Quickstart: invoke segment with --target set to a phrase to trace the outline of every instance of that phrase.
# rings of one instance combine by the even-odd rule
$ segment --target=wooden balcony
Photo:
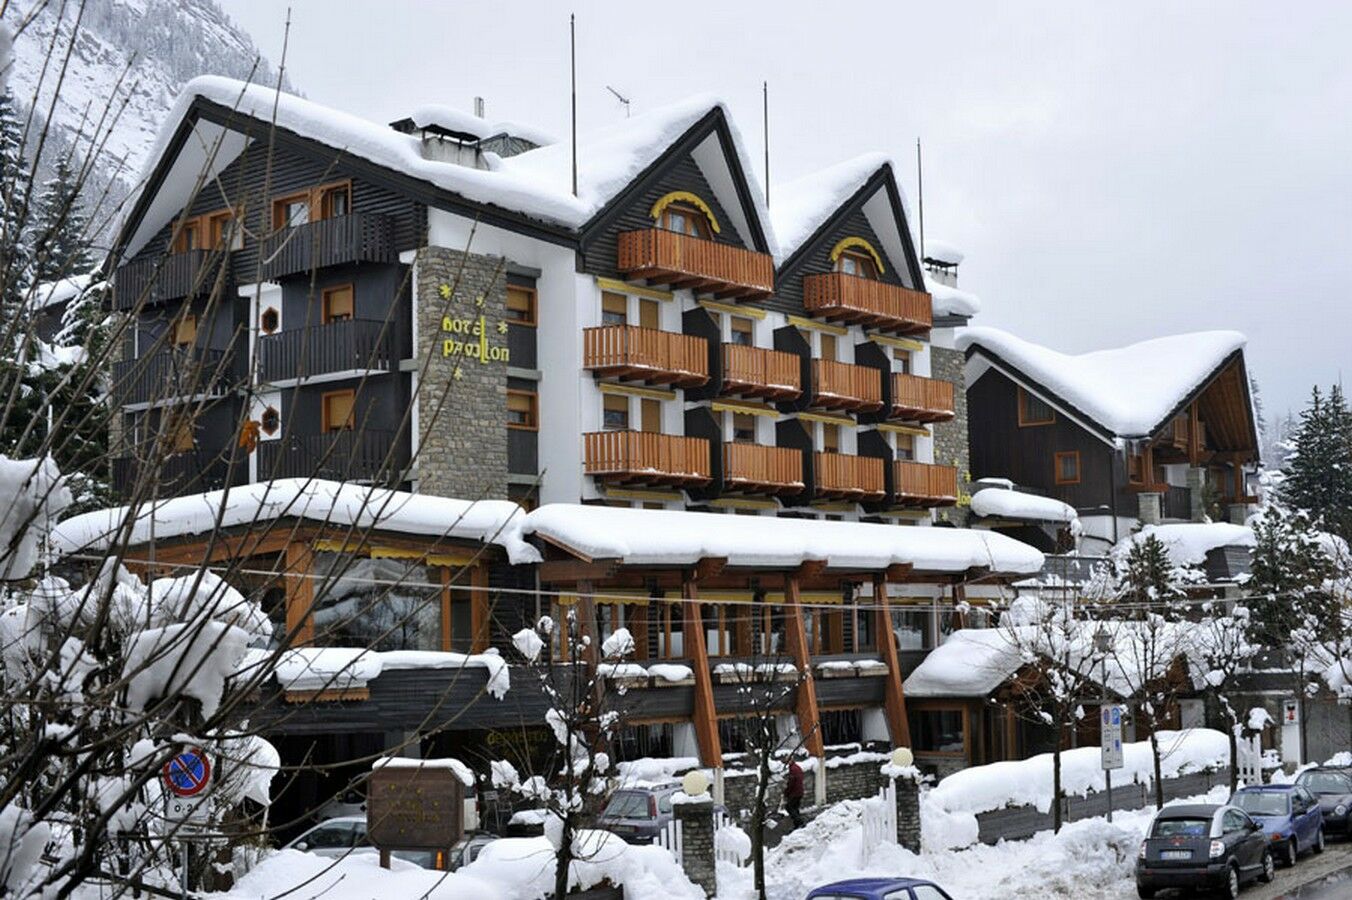
[[[698,386],[708,382],[709,344],[703,337],[628,325],[610,325],[584,329],[584,367],[591,370],[598,376],[684,387]]]
[[[804,488],[802,469],[803,452],[799,449],[730,442],[723,444],[724,483],[729,490],[772,494],[801,492]]]
[[[815,491],[818,497],[865,501],[882,499],[885,494],[883,460],[875,457],[866,457],[834,453],[816,452],[815,457]]]
[[[345,320],[261,336],[257,344],[259,377],[265,381],[274,382],[342,372],[389,371],[395,362],[392,350],[392,327],[380,321]]]
[[[260,251],[264,278],[271,279],[310,272],[323,267],[361,262],[392,263],[398,261],[393,239],[392,220],[388,216],[369,213],[353,213],[348,215],[319,220],[280,230],[261,241]]]
[[[232,356],[224,351],[201,348],[161,349],[142,357],[116,362],[113,367],[113,386],[111,392],[120,405],[153,404],[197,397],[218,397],[233,389],[239,380]]]
[[[883,408],[881,370],[872,367],[850,364],[829,360],[812,360],[813,381],[812,404],[816,408],[844,410],[855,412],[872,412]]]
[[[955,467],[904,460],[893,461],[894,468],[894,492],[897,505],[930,507],[955,505],[957,501],[957,471]]]
[[[723,361],[723,374],[722,393],[778,400],[794,399],[801,394],[801,361],[798,355],[786,352],[728,343],[722,345]]]
[[[839,272],[806,275],[803,279],[804,308],[811,314],[826,318],[875,327],[896,333],[924,333],[932,327],[932,302],[928,293]]]
[[[629,278],[643,279],[675,288],[690,288],[699,293],[707,293],[720,298],[760,299],[772,295],[774,287],[774,264],[771,256],[730,245],[655,228],[621,233],[618,240],[617,268]]]
[[[704,485],[711,480],[710,444],[707,439],[636,431],[604,431],[584,434],[584,462],[586,474],[613,483],[639,483],[651,485]]]
[[[115,271],[112,298],[113,308],[117,310],[130,310],[141,304],[148,306],[167,301],[210,293],[216,283],[219,263],[229,255],[224,251],[199,249],[131,262],[121,266]]]
[[[955,416],[954,401],[954,385],[950,382],[902,373],[893,373],[890,418],[921,422],[934,422],[951,420]]]

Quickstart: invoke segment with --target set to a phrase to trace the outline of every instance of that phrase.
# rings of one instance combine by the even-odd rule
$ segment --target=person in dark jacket
[[[785,808],[792,820],[794,829],[801,827],[804,823],[801,811],[801,806],[804,793],[804,772],[795,760],[791,760],[788,767],[785,783],[784,794]]]

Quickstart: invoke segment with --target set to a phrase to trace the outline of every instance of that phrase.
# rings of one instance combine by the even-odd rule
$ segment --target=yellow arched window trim
[[[870,242],[860,236],[849,236],[836,243],[832,249],[830,255],[830,261],[834,264],[845,250],[857,248],[869,254],[872,258],[880,275],[885,269],[881,255]]]
[[[694,193],[686,191],[673,191],[658,199],[651,209],[651,216],[655,219],[659,219],[666,208],[674,203],[684,203],[693,206],[701,211],[709,222],[714,233],[721,233],[721,227],[712,210],[707,203]]]

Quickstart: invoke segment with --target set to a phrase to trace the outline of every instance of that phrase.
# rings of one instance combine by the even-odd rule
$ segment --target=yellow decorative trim
[[[462,567],[476,562],[474,555],[469,553],[452,554],[438,553],[428,553],[416,549],[381,546],[363,546],[339,540],[322,539],[312,542],[312,548],[317,552],[337,552],[356,553],[373,558],[384,558],[417,560],[433,566]]]
[[[717,508],[730,509],[740,509],[773,510],[778,508],[778,504],[773,501],[725,498],[719,498],[710,502],[710,506]]]
[[[650,491],[632,489],[612,488],[604,492],[606,498],[648,502],[685,502],[682,494],[676,492]]]
[[[801,412],[796,415],[801,420],[831,424],[847,427],[854,427],[857,423],[852,419],[847,417],[835,416],[820,413]]]
[[[814,509],[826,512],[854,512],[856,508],[855,504],[847,502],[833,501],[827,501],[823,502],[814,502],[809,505]]]
[[[747,402],[723,401],[715,401],[710,405],[714,411],[740,413],[773,418],[782,414],[777,410],[764,405]]]
[[[754,602],[754,592],[746,591],[699,591],[698,598],[699,602],[716,603],[747,603]],[[800,605],[836,605],[844,603],[844,599],[841,593],[826,591],[804,591],[799,594]],[[764,593],[765,603],[773,605],[782,605],[785,601],[785,594],[781,591]],[[683,598],[680,591],[665,591],[664,599],[671,602],[680,602]]]
[[[843,327],[815,321],[810,319],[791,315],[786,317],[789,323],[797,327],[820,331],[840,336],[844,336],[849,333],[847,328]]]
[[[721,227],[711,208],[699,197],[692,192],[684,191],[673,191],[658,199],[653,206],[650,213],[653,219],[658,219],[666,208],[672,204],[678,202],[687,203],[699,209],[707,218],[714,233],[721,233]]]
[[[602,382],[597,385],[602,394],[610,394],[642,397],[642,398],[662,400],[674,400],[677,396],[676,392],[650,388],[646,388]]]
[[[884,517],[912,519],[919,521],[930,517],[928,509],[889,509],[876,514]]]
[[[927,346],[921,342],[904,338],[894,337],[870,332],[865,335],[871,341],[880,344],[915,352],[920,352]]]
[[[846,250],[854,248],[862,249],[872,257],[880,274],[886,271],[880,254],[868,240],[858,236],[849,236],[836,243],[830,252],[830,258],[833,263],[837,261],[841,254]]]
[[[598,287],[602,289],[636,296],[665,301],[674,300],[674,293],[638,285],[634,285],[624,281],[597,276],[595,280]]]
[[[738,306],[705,300],[697,300],[698,305],[712,311],[761,320],[765,319],[768,314],[767,310],[752,307]]]
[[[877,423],[874,427],[880,431],[903,434],[907,434],[922,437],[930,437],[930,431],[924,427],[904,425],[891,423]]]
[[[649,605],[650,597],[630,595],[626,596],[618,595],[592,595],[596,605],[626,605],[645,606]],[[579,596],[575,593],[559,594],[556,600],[559,606],[574,606],[577,602]]]

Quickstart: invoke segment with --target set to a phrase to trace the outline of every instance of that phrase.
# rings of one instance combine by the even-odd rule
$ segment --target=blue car
[[[1318,800],[1307,788],[1296,784],[1258,785],[1244,788],[1234,794],[1230,803],[1248,813],[1266,832],[1275,857],[1287,866],[1294,866],[1300,853],[1309,850],[1321,854],[1325,846],[1325,837],[1322,814]]]
[[[912,878],[863,878],[836,882],[816,888],[809,893],[807,900],[952,900],[951,896],[930,881]]]

